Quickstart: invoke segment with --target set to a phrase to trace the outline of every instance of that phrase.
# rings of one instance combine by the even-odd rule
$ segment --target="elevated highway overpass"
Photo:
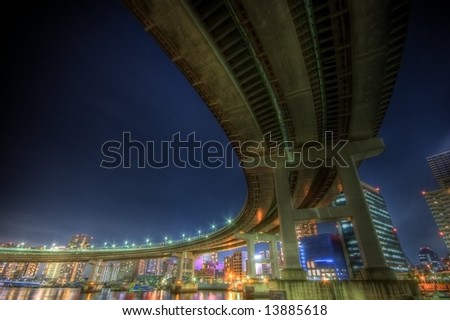
[[[244,245],[249,242],[235,234],[278,234],[282,242],[287,271],[299,269],[297,241],[294,230],[294,222],[304,220],[353,219],[366,270],[382,270],[386,267],[361,190],[357,170],[359,163],[367,157],[381,153],[383,146],[377,135],[390,101],[401,59],[408,18],[408,1],[304,0],[258,0],[124,0],[126,5],[142,24],[145,31],[156,40],[203,100],[236,147],[244,141],[262,141],[262,146],[256,151],[264,158],[276,146],[290,155],[289,145],[297,149],[312,141],[324,144],[340,140],[350,141],[342,153],[350,167],[345,168],[335,165],[314,168],[303,166],[288,170],[282,166],[276,169],[260,167],[243,169],[247,184],[248,194],[243,208],[230,225],[204,238],[162,247],[139,248],[126,250],[92,250],[73,253],[44,251],[32,253],[25,251],[0,251],[0,261],[14,261],[35,259],[42,261],[109,259],[113,260],[158,257],[185,251],[196,253],[227,249]],[[330,203],[339,192],[344,192],[349,199],[348,211],[329,209]],[[382,272],[369,273],[366,278],[389,277]],[[240,160],[246,159],[245,150],[235,149]]]

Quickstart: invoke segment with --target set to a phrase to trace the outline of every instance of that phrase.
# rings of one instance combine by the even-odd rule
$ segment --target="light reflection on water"
[[[242,292],[220,291],[200,291],[193,293],[172,294],[168,291],[160,290],[148,292],[142,292],[112,291],[108,289],[103,289],[102,291],[93,293],[82,293],[80,288],[0,288],[0,300],[238,300],[242,299]]]

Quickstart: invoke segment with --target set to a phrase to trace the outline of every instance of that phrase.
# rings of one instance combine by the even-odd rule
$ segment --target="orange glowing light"
[[[263,213],[262,209],[258,209],[257,212],[256,216],[258,224],[259,223],[262,221],[263,217]]]

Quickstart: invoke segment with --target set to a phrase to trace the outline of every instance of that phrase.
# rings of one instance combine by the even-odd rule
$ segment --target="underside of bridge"
[[[350,1],[342,0],[300,1],[292,0],[282,1],[262,0],[257,2],[241,0],[181,0],[157,1],[125,0],[126,4],[185,76],[214,115],[230,139],[237,145],[245,141],[264,141],[264,135],[271,134],[271,141],[266,141],[259,152],[266,155],[269,148],[291,140],[296,148],[310,141],[325,142],[325,132],[332,132],[334,139],[363,140],[376,136],[388,107],[400,62],[408,17],[408,3],[404,1]],[[266,170],[244,170],[248,189],[247,200],[234,225],[208,240],[208,250],[228,248],[242,242],[232,235],[237,232],[277,233],[279,229],[273,174]],[[300,168],[289,173],[292,201],[295,208],[326,207],[342,188],[336,169],[323,167],[315,169]],[[246,155],[236,149],[241,159]]]
[[[389,104],[400,63],[408,18],[409,1],[295,0],[159,0],[124,0],[125,4],[143,25],[144,30],[155,39],[190,83],[213,114],[234,146],[238,156],[242,161],[247,154],[237,147],[245,141],[263,141],[257,152],[263,156],[268,154],[273,146],[284,150],[289,140],[294,148],[300,148],[310,141],[323,143],[345,139],[355,143],[376,137]],[[120,255],[107,252],[96,258],[110,260],[167,256],[174,252],[189,251],[195,253],[227,249],[246,244],[242,237],[236,237],[237,233],[276,234],[280,232],[279,204],[277,204],[276,181],[273,171],[266,168],[249,169],[243,168],[248,190],[245,204],[233,223],[207,238],[168,247],[124,252]],[[292,209],[325,208],[343,189],[343,182],[337,168],[332,166],[313,168],[300,167],[287,173]],[[87,260],[81,255],[78,260]]]

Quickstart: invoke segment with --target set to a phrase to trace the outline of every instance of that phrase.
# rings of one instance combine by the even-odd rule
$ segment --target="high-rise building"
[[[247,251],[235,251],[231,256],[225,257],[224,266],[224,277],[227,282],[239,281],[246,277],[247,265]]]
[[[69,283],[74,283],[79,282],[84,280],[83,278],[84,270],[85,272],[86,263],[82,262],[69,262],[67,263],[51,263],[47,264],[43,274],[48,281],[53,282],[59,285],[65,285]],[[72,237],[68,243],[67,248],[74,250],[79,249],[87,249],[91,247],[91,241],[93,238],[87,235],[82,234],[80,235],[77,234]],[[66,249],[64,246],[60,249]]]
[[[206,253],[201,255],[202,263],[205,263],[210,262],[216,264],[218,263],[218,256],[217,252],[209,252],[211,253]]]
[[[141,259],[139,259],[137,265],[137,275],[141,276],[142,275],[146,274],[147,260]]]
[[[349,279],[349,275],[345,258],[341,242],[339,235],[325,234],[321,234],[303,238],[300,242],[299,252],[300,254],[300,260],[302,267],[307,273],[307,278],[311,280],[345,280]]]
[[[118,280],[130,281],[134,281],[137,275],[138,264],[138,260],[125,260],[120,262],[120,265],[118,273]]]
[[[397,236],[397,229],[394,227],[385,202],[380,192],[379,188],[375,188],[367,184],[362,182],[362,187],[364,196],[369,209],[376,233],[378,239],[385,259],[388,266],[395,272],[406,272],[410,270]],[[359,278],[363,264],[352,222],[350,221],[341,221],[338,225],[341,234],[344,240],[344,249],[347,253],[354,278]],[[339,194],[333,204],[339,206],[346,204],[345,194]]]
[[[39,263],[31,263],[33,262],[25,263],[19,263],[11,262],[9,263],[5,262],[0,264],[0,278],[15,279],[32,279],[37,276],[37,272],[39,268]]]
[[[263,250],[265,251],[261,251],[256,255],[255,256],[255,265],[256,275],[259,276],[266,276],[271,277],[272,273],[272,267],[270,262],[267,262],[271,259],[270,250]]]
[[[235,278],[239,280],[240,279],[242,280],[247,274],[247,255],[247,251],[237,251],[233,253],[232,258],[232,263],[233,271]]]
[[[91,247],[91,240],[94,238],[90,236],[83,234],[79,235],[77,234],[72,237],[68,244],[68,248],[71,249],[87,249]]]
[[[317,225],[316,223],[308,222],[304,221],[306,222],[298,223],[295,226],[295,230],[298,241],[299,240],[304,237],[307,236],[317,235],[318,233]]]
[[[63,267],[63,263],[48,263],[44,271],[44,277],[48,282],[52,283],[63,284],[64,280],[65,279],[60,278],[62,267]]]
[[[162,272],[161,267],[162,263],[162,259],[160,258],[156,258],[158,259],[150,259],[148,260],[147,269],[147,274],[156,276],[160,276]]]
[[[442,257],[441,259],[441,263],[444,271],[450,271],[450,255],[449,253],[446,257]]]
[[[443,239],[448,250],[450,253],[450,150],[442,153],[428,157],[427,156],[427,161],[433,174],[437,180],[440,186],[440,189],[428,192],[423,191],[422,193],[425,198],[434,218],[439,229],[439,234]]]
[[[103,267],[102,271],[100,275],[100,282],[104,283],[108,282],[112,282],[118,280],[118,276],[120,267],[120,262],[115,261],[117,262],[104,262],[102,266]]]
[[[78,282],[83,280],[83,276],[84,270],[87,264],[83,262],[72,262],[70,263],[65,263],[62,268],[61,273],[62,271],[62,276],[65,280],[64,283],[71,283]],[[68,249],[89,249],[91,246],[91,240],[94,238],[85,234],[77,234],[72,237],[68,244]]]
[[[450,149],[449,151],[443,152],[439,154],[427,157],[427,161],[430,168],[434,176],[437,180],[441,188],[450,188]]]
[[[440,271],[442,270],[442,266],[438,256],[435,252],[428,247],[421,247],[419,251],[418,256],[421,267],[422,266],[429,268],[430,271]]]

